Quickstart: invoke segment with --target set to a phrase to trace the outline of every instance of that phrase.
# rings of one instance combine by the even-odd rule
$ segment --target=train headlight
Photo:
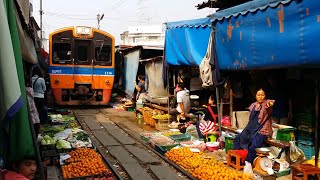
[[[54,84],[58,85],[60,81],[58,80],[60,79],[55,79]]]
[[[91,35],[92,33],[92,28],[89,27],[79,26],[77,27],[76,28],[76,34],[81,35]]]
[[[83,30],[83,28],[81,27],[77,27],[76,30],[77,34],[82,34]]]
[[[107,80],[105,81],[106,85],[109,85],[110,84],[109,80]]]

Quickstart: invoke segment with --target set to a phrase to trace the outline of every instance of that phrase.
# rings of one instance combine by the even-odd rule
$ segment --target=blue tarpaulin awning
[[[211,21],[216,32],[215,40],[218,65],[221,70],[254,69],[268,68],[295,67],[320,65],[320,54],[317,47],[320,40],[320,4],[318,1],[308,0],[256,0],[244,4],[220,11],[212,15]]]
[[[199,65],[206,53],[211,29],[211,25],[210,18],[203,18],[199,19],[191,20],[175,22],[170,22],[166,23],[165,48],[165,60],[168,64],[173,65]]]

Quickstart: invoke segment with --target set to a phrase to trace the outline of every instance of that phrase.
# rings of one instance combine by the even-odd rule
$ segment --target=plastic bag
[[[246,161],[245,160],[244,173],[245,174],[246,174],[250,176],[253,176],[254,175],[251,163]]]
[[[290,144],[290,158],[292,162],[302,161],[306,159],[304,154],[302,150],[296,146],[295,141],[291,141],[289,142]]]
[[[191,125],[186,128],[186,133],[187,133],[199,139],[199,136],[195,125]]]

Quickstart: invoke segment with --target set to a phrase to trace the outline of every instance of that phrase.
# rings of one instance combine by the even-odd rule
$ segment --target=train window
[[[111,52],[111,46],[109,45],[103,45],[103,44],[99,47],[95,47],[95,54],[96,64],[109,66],[112,65]]]
[[[53,63],[56,64],[66,64],[71,63],[71,44],[69,43],[54,43],[53,46]]]
[[[92,41],[88,40],[75,40],[75,59],[77,64],[88,64],[92,63],[90,61],[92,58],[92,52],[91,54],[92,46]]]

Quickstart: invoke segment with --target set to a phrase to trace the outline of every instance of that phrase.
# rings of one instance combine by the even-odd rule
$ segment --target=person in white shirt
[[[41,68],[36,67],[33,71],[32,83],[32,87],[34,92],[34,101],[38,111],[40,119],[40,123],[43,124],[47,123],[47,112],[45,99],[44,94],[45,96],[46,87],[44,78],[42,77],[42,73],[40,69]]]
[[[177,115],[181,114],[181,117],[185,117],[185,115],[189,113],[191,108],[190,101],[189,90],[186,89],[184,83],[180,82],[179,82],[176,91],[177,89],[177,107],[169,111],[170,118],[170,122],[177,121]]]

